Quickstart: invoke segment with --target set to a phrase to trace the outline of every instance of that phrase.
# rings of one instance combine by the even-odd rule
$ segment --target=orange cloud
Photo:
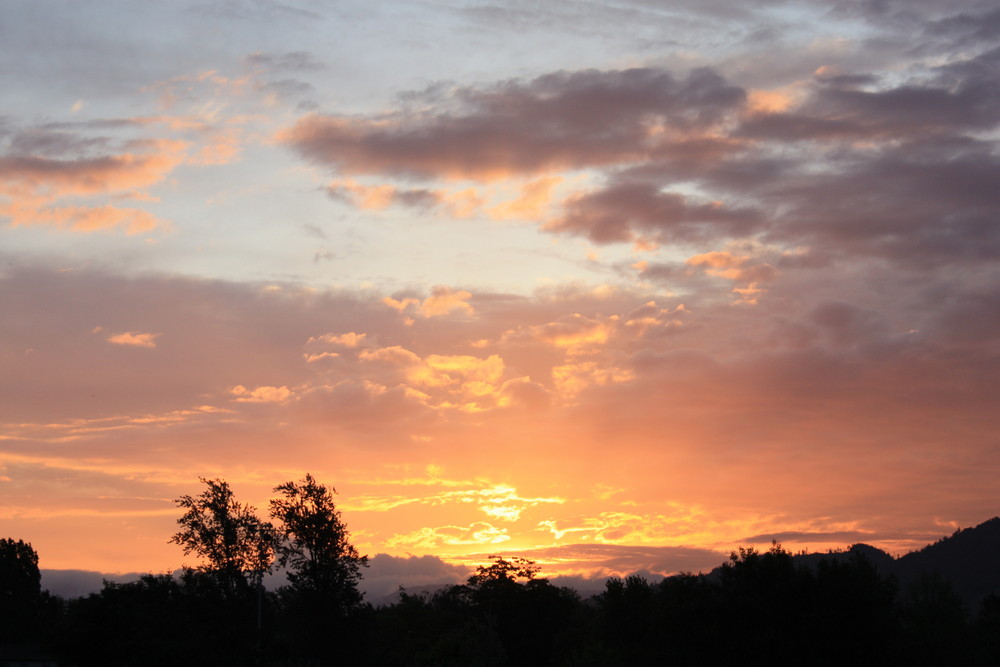
[[[173,410],[163,413],[146,413],[135,416],[125,415],[85,419],[72,419],[58,422],[40,423],[1,423],[0,427],[9,434],[4,439],[21,439],[42,442],[68,442],[84,437],[151,426],[162,427],[209,421],[216,415],[229,415],[232,411],[207,405],[186,409]],[[24,460],[48,461],[60,467],[72,467],[78,464],[83,465],[85,469],[102,469],[101,465],[107,467],[109,463],[81,463],[72,459],[66,459],[43,454],[39,454]],[[4,456],[10,460],[9,454]]]
[[[594,385],[607,385],[631,381],[635,376],[631,370],[608,366],[604,366],[595,361],[582,361],[569,363],[553,367],[552,372],[553,383],[556,390],[565,397],[571,397],[575,396],[588,387]]]
[[[764,90],[759,89],[749,91],[747,102],[748,109],[754,112],[774,113],[786,111],[792,105],[794,101],[793,97],[786,92],[771,90]]]
[[[329,333],[318,336],[312,336],[307,340],[306,346],[328,345],[346,349],[353,349],[363,345],[367,334],[361,333],[349,332],[342,334],[335,334]],[[321,352],[307,352],[303,354],[303,358],[309,363],[313,363],[325,359],[331,359],[340,357],[341,353],[336,351],[326,350]]]
[[[309,354],[309,353],[302,354],[307,363],[312,363],[326,359],[330,359],[337,358],[341,356],[338,352],[325,352]]]
[[[292,391],[286,386],[277,387],[271,386],[260,386],[251,390],[241,385],[237,385],[230,389],[230,393],[236,397],[235,400],[242,402],[257,403],[282,403],[288,400],[292,396]]]
[[[73,206],[50,208],[19,205],[0,206],[0,216],[9,217],[11,226],[45,226],[82,233],[88,233],[122,228],[128,236],[146,233],[155,229],[169,227],[168,223],[143,210],[110,206],[93,207]]]
[[[495,383],[500,379],[504,371],[504,362],[498,355],[494,354],[485,359],[464,355],[439,355],[435,354],[427,357],[425,361],[426,367],[434,374],[429,384],[446,383],[451,383],[461,378],[468,382]]]
[[[219,165],[234,162],[242,152],[244,135],[244,125],[267,118],[242,115],[236,115],[221,121],[213,117],[218,114],[209,107],[202,107],[195,115],[166,115],[139,117],[128,119],[131,124],[144,126],[161,125],[183,136],[188,143],[186,163],[198,165]]]
[[[158,183],[183,160],[187,144],[179,141],[165,140],[144,140],[130,143],[136,151],[94,158],[62,159],[34,156],[19,156],[0,158],[0,195],[7,199],[6,203],[0,202],[0,215],[9,218],[12,226],[45,226],[84,233],[122,227],[129,235],[144,233],[166,224],[146,211],[109,205],[89,206],[64,202],[65,198],[122,195],[135,199],[150,199],[142,189]]]
[[[468,301],[472,296],[470,292],[464,290],[452,291],[449,287],[440,286],[434,288],[431,296],[424,300],[419,309],[420,314],[426,317],[433,317],[448,314],[454,311],[459,311],[467,315],[472,315],[476,312]]]
[[[754,261],[753,257],[745,255],[739,255],[726,251],[713,251],[689,257],[685,262],[687,266],[699,268],[703,268],[707,274],[735,281],[749,283],[744,287],[736,287],[731,290],[740,297],[733,304],[757,305],[760,296],[767,291],[758,285],[761,281],[774,279],[777,273],[770,264],[762,261]]]
[[[360,360],[378,362],[399,370],[397,380],[406,384],[429,401],[433,397],[425,392],[431,392],[436,398],[435,406],[441,408],[456,408],[469,411],[477,411],[500,404],[502,388],[500,384],[505,368],[502,358],[498,355],[491,355],[485,359],[466,355],[443,355],[433,354],[423,358],[400,346],[363,350],[359,355]]]
[[[107,341],[114,344],[119,345],[149,348],[156,348],[156,340],[154,340],[162,334],[131,332],[125,332],[107,337]]]
[[[700,529],[697,522],[706,520],[699,509],[681,506],[676,503],[666,503],[672,505],[673,513],[643,513],[619,511],[604,511],[595,516],[583,517],[567,527],[560,528],[557,520],[544,520],[537,523],[537,530],[549,531],[558,542],[568,535],[574,540],[602,543],[635,544],[688,544],[693,531]]]
[[[552,190],[563,182],[563,178],[556,176],[544,176],[522,186],[520,194],[516,199],[500,204],[489,209],[489,214],[496,219],[538,219],[542,217],[547,206],[552,202]]]
[[[427,527],[408,533],[397,534],[389,538],[386,542],[386,546],[393,548],[420,549],[435,550],[445,546],[489,545],[502,543],[510,540],[507,529],[499,529],[487,522],[476,522],[466,526],[451,525],[436,527]]]
[[[340,191],[349,193],[354,204],[358,207],[364,209],[384,209],[394,202],[397,188],[389,185],[373,186],[364,186],[352,181],[331,182],[330,187]]]
[[[344,346],[350,348],[355,348],[362,344],[366,336],[365,332],[360,334],[353,332],[350,332],[338,335],[327,334],[317,337],[312,337],[307,341],[310,343],[317,341],[327,343]]]
[[[513,341],[529,339],[547,342],[556,347],[576,352],[597,347],[606,343],[611,335],[618,318],[613,316],[604,322],[586,317],[577,312],[569,316],[565,316],[554,322],[509,331],[504,334],[504,339]]]
[[[385,297],[380,301],[389,307],[394,309],[400,312],[404,311],[412,305],[420,304],[420,299],[410,298],[409,297],[398,300],[391,297]]]
[[[713,251],[689,257],[685,262],[688,266],[706,267],[706,271],[712,275],[736,279],[741,275],[738,268],[747,262],[748,257],[736,256],[729,252],[719,251]]]
[[[760,260],[755,261],[754,257],[750,255],[738,255],[728,251],[713,251],[689,257],[685,262],[686,266],[701,267],[710,275],[722,277],[736,281],[757,281],[773,279],[777,273],[771,265]],[[767,252],[766,248],[754,249],[761,252]]]
[[[563,352],[562,360],[552,363],[549,372],[555,393],[565,400],[571,401],[586,388],[596,385],[601,386],[631,381],[635,376],[634,372],[622,366],[615,350],[614,339],[621,330],[629,336],[643,332],[636,326],[622,328],[621,316],[613,315],[600,319],[589,318],[577,313],[549,323],[507,331],[503,336],[503,343],[541,342]]]
[[[672,308],[660,308],[655,301],[651,300],[640,307],[628,313],[625,320],[625,327],[637,336],[642,337],[653,331],[662,331],[668,328],[684,326],[684,316],[689,314],[683,303]]]
[[[429,318],[447,315],[457,311],[471,317],[475,313],[475,309],[468,301],[472,298],[472,294],[465,290],[453,290],[446,286],[435,286],[430,296],[422,300],[412,297],[405,297],[401,299],[387,297],[381,298],[381,303],[401,313],[413,311],[425,318]]]
[[[552,394],[546,387],[539,383],[532,381],[530,377],[523,376],[517,378],[513,378],[504,382],[500,389],[500,395],[498,401],[499,407],[522,407],[531,410],[538,410],[547,408],[551,405]]]
[[[371,350],[363,350],[359,355],[359,359],[383,362],[399,366],[410,366],[419,365],[421,361],[420,357],[414,353],[400,346],[392,346]]]
[[[353,511],[386,512],[414,504],[435,506],[452,505],[458,507],[474,506],[480,511],[497,519],[512,522],[518,521],[526,509],[543,505],[564,504],[566,500],[560,497],[525,497],[520,495],[515,487],[505,484],[486,484],[480,480],[478,487],[444,491],[425,495],[414,493],[407,495],[365,496],[348,500],[344,508]],[[401,484],[408,486],[442,486],[449,489],[458,486],[470,486],[469,482],[436,478],[428,479],[412,479],[391,483],[382,480],[376,484],[387,486],[397,486]]]
[[[0,158],[0,192],[13,196],[36,194],[59,197],[71,195],[92,195],[147,187],[160,181],[183,160],[187,143],[173,140],[150,140],[136,143],[136,148],[145,149],[144,153],[126,153],[102,157],[65,160],[30,156]]]
[[[511,522],[518,521],[525,509],[545,504],[564,504],[566,499],[558,497],[543,497],[527,498],[519,496],[516,488],[508,485],[499,484],[482,490],[477,493],[481,511],[495,518]]]
[[[472,217],[482,208],[485,203],[485,199],[476,188],[466,188],[455,192],[447,192],[441,193],[440,198],[441,202],[445,204],[453,217],[462,218]]]
[[[754,305],[758,304],[759,298],[766,290],[758,287],[758,283],[753,282],[744,288],[734,287],[732,291],[740,297],[732,303],[736,304],[743,304]]]

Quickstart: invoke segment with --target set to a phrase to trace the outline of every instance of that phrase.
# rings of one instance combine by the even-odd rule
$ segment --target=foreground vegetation
[[[224,481],[207,480],[204,494],[177,500],[185,512],[173,541],[207,559],[204,568],[184,570],[182,576],[147,575],[132,583],[105,583],[102,592],[66,601],[41,591],[35,551],[22,541],[0,540],[0,643],[35,642],[65,665],[548,665],[876,664],[891,665],[1000,665],[1000,598],[990,595],[970,611],[943,578],[928,574],[901,588],[893,577],[884,577],[861,551],[797,567],[791,554],[775,543],[766,553],[742,548],[710,575],[680,575],[652,583],[641,577],[609,578],[602,594],[583,600],[575,591],[550,584],[532,561],[495,557],[463,583],[416,596],[401,589],[398,603],[376,608],[364,602],[356,587],[366,562],[349,543],[330,491],[308,476],[303,482],[280,485],[270,510],[276,525],[258,519],[250,507],[236,503]],[[265,593],[260,578],[273,564],[287,568],[290,585]]]

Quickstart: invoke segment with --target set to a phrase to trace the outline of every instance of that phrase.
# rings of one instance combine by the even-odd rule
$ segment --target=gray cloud
[[[1000,10],[994,10],[979,14],[969,13],[961,13],[930,22],[926,27],[924,32],[926,36],[935,37],[944,36],[957,39],[991,41],[1000,36]]]
[[[855,87],[875,83],[869,75],[823,82],[798,106],[784,112],[748,114],[729,139],[697,143],[675,153],[669,144],[653,159],[611,176],[602,188],[569,200],[561,217],[546,225],[549,231],[582,234],[599,243],[626,242],[644,234],[662,242],[723,242],[727,239],[755,238],[786,247],[808,247],[823,255],[874,256],[917,266],[992,260],[1000,250],[1000,233],[993,222],[1000,200],[995,184],[1000,181],[1000,165],[991,141],[980,135],[1000,123],[1000,57],[993,51],[961,60],[933,72],[930,81],[869,90]],[[718,203],[708,206],[689,202],[669,189],[679,182],[693,182]]]
[[[281,53],[256,52],[247,56],[245,60],[250,66],[262,68],[272,71],[314,71],[322,69],[326,66],[312,54],[305,51],[296,51]]]
[[[851,86],[838,85],[819,88],[808,102],[795,112],[786,114],[765,114],[745,122],[740,132],[741,136],[789,141],[867,138],[913,137],[925,133],[951,133],[992,128],[1000,119],[997,107],[1000,95],[994,80],[983,80],[979,72],[966,73],[957,84],[946,88],[940,85],[907,85],[881,90],[861,90]],[[973,69],[977,63],[973,60],[966,63],[966,70]],[[964,71],[956,66],[950,72]]]
[[[263,92],[283,98],[291,98],[304,96],[314,91],[314,87],[308,83],[297,79],[283,78],[284,79],[261,82],[257,87]]]
[[[488,177],[497,172],[532,173],[552,168],[578,168],[610,164],[644,155],[651,149],[647,131],[652,122],[663,122],[677,129],[702,128],[717,122],[744,103],[744,90],[729,84],[709,69],[694,70],[681,80],[664,70],[633,69],[618,71],[560,72],[543,76],[526,83],[510,81],[487,88],[457,88],[450,91],[447,102],[455,111],[363,119],[314,115],[301,120],[285,134],[288,144],[305,157],[349,173],[380,173],[411,176],[460,175],[470,178]]]
[[[683,195],[662,191],[654,184],[647,182],[619,182],[597,192],[573,199],[568,203],[563,217],[547,225],[547,229],[554,232],[567,232],[586,236],[596,243],[626,242],[645,237],[658,241],[690,243],[710,239],[750,236],[763,227],[763,219],[759,212],[746,208],[730,209],[716,204],[689,203]]]
[[[367,601],[375,604],[390,601],[401,585],[414,593],[422,589],[433,588],[464,582],[471,572],[468,568],[449,564],[434,555],[400,557],[380,553],[369,558],[369,567],[363,571],[363,578],[360,583],[360,588],[365,592]]]
[[[23,156],[42,156],[60,158],[69,155],[89,155],[96,151],[105,152],[112,149],[113,143],[108,137],[88,137],[43,126],[19,131],[11,136],[7,151],[10,155]]]

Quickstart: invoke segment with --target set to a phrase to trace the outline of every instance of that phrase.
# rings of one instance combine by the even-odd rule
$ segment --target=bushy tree
[[[358,588],[361,572],[368,562],[349,541],[349,533],[334,502],[335,489],[326,487],[307,474],[301,482],[289,481],[274,488],[277,497],[270,501],[270,516],[278,525],[279,539],[276,546],[279,565],[286,568],[290,585],[278,591],[283,621],[280,633],[283,641],[297,658],[322,664],[331,657],[331,646],[336,645],[337,661],[357,663],[364,649],[361,643],[361,619],[357,613],[361,608],[362,595]]]
[[[41,577],[38,565],[38,555],[30,543],[10,538],[0,539],[0,640],[11,641],[22,638],[22,634],[29,629],[28,624],[32,623],[41,599],[40,581]]]
[[[38,567],[38,555],[29,543],[11,538],[0,539],[0,599],[5,601],[9,600],[35,598],[40,592],[40,571]]]
[[[187,510],[177,523],[183,528],[169,540],[182,546],[185,554],[195,554],[208,561],[200,569],[217,577],[228,597],[244,596],[254,586],[260,586],[263,575],[271,570],[276,539],[276,533],[272,525],[257,517],[252,506],[237,502],[227,482],[217,479],[211,480],[199,478],[208,488],[197,496],[185,495],[175,501],[178,506]]]
[[[508,559],[493,555],[490,565],[480,566],[469,578],[465,587],[473,608],[489,630],[497,635],[510,664],[529,666],[550,664],[556,644],[565,633],[572,619],[572,612],[579,600],[577,594],[569,589],[553,586],[546,578],[537,578],[540,568],[532,560],[516,557]]]
[[[287,568],[288,581],[298,590],[314,592],[336,601],[345,610],[362,601],[357,587],[361,574],[361,568],[367,566],[367,556],[362,556],[349,541],[349,534],[333,498],[335,490],[318,483],[309,473],[300,482],[290,481],[273,488],[280,497],[270,500],[270,517],[280,523],[278,531],[281,539],[276,544],[279,566]]]
[[[132,582],[118,583],[105,581],[101,592],[68,601],[67,621],[60,652],[66,663],[82,667],[110,665],[130,666],[217,665],[242,665],[259,664],[261,646],[260,635],[249,620],[254,611],[254,600],[234,600],[226,596],[218,579],[208,572],[185,569],[178,578],[169,574],[147,574]]]
[[[492,562],[486,566],[478,566],[476,572],[468,579],[468,585],[474,589],[498,585],[504,585],[517,582],[518,579],[522,579],[526,582],[533,580],[540,570],[534,561],[518,557],[508,560],[496,555],[491,555]]]

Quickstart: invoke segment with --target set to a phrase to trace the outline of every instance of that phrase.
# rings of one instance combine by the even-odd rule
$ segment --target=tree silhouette
[[[273,488],[278,497],[270,500],[270,517],[279,523],[277,549],[279,566],[286,567],[290,585],[279,590],[278,595],[283,613],[282,640],[298,658],[322,664],[332,655],[334,645],[338,661],[357,662],[362,649],[360,641],[360,620],[355,612],[360,610],[362,595],[358,588],[362,567],[367,566],[367,556],[362,556],[349,541],[349,533],[334,502],[334,488],[325,487],[308,474],[299,482],[290,481]]]
[[[271,571],[276,535],[273,525],[258,518],[251,506],[237,502],[226,481],[199,479],[209,487],[198,496],[185,495],[175,501],[178,506],[187,510],[178,522],[183,528],[169,540],[182,546],[186,555],[194,553],[208,561],[199,569],[213,575],[219,580],[225,594],[230,598],[245,596],[254,585],[259,589],[264,574]]]
[[[477,588],[514,583],[519,579],[527,581],[533,580],[541,568],[533,561],[517,557],[508,560],[496,555],[489,555],[493,562],[487,566],[478,566],[476,572],[468,579],[468,585],[473,588]]]
[[[723,608],[725,612],[725,631],[734,638],[731,657],[735,658],[743,650],[756,655],[767,653],[778,663],[792,662],[796,651],[805,651],[803,624],[806,618],[804,612],[805,576],[795,569],[792,554],[773,541],[771,548],[762,554],[753,548],[740,547],[738,552],[731,553],[730,562],[723,565],[719,570]]]
[[[335,506],[333,498],[334,490],[319,483],[308,473],[300,483],[290,481],[273,488],[280,497],[270,500],[270,517],[281,524],[279,530],[281,538],[276,545],[279,566],[288,568],[287,576],[290,583],[296,590],[313,592],[335,602],[344,610],[361,602],[361,595],[357,589],[361,567],[367,566],[367,556],[361,556],[348,539],[349,535],[340,513]]]
[[[22,638],[23,633],[29,629],[28,625],[33,622],[41,599],[40,581],[41,577],[38,565],[38,555],[29,543],[11,538],[0,539],[0,641],[11,641]]]
[[[951,582],[935,571],[923,573],[908,585],[901,600],[899,615],[906,649],[904,653],[908,663],[918,665],[970,664],[971,656],[968,652],[970,629],[967,609]]]
[[[38,555],[29,543],[19,540],[15,541],[11,538],[0,539],[0,597],[3,601],[35,598],[40,592],[40,581],[41,577],[38,565]]]
[[[136,581],[121,583],[105,581],[101,592],[68,601],[60,652],[65,663],[83,667],[109,665],[152,667],[174,665],[254,665],[260,658],[259,635],[250,620],[255,609],[251,599],[232,599],[226,596],[218,579],[208,572],[185,569],[179,578],[169,574],[146,574]]]
[[[497,637],[510,664],[528,666],[550,664],[555,644],[565,633],[572,618],[572,611],[580,600],[573,590],[553,586],[546,578],[536,578],[541,569],[534,561],[517,557],[509,559],[491,555],[493,562],[485,566],[478,566],[476,572],[470,576],[465,586],[456,588],[465,590],[467,598],[490,635]]]

